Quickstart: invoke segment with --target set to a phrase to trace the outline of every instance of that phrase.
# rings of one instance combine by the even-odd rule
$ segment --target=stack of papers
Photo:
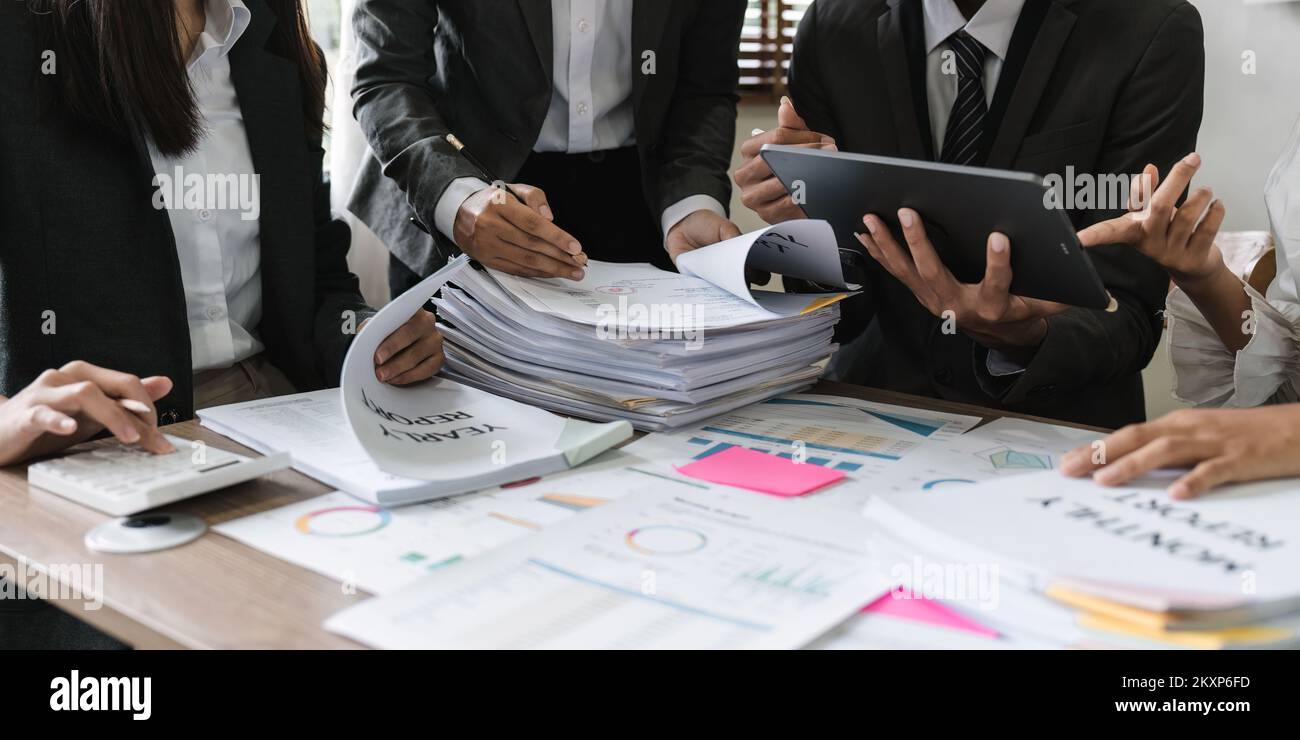
[[[394,300],[368,322],[352,343],[344,363],[341,389],[243,403],[199,411],[201,423],[262,452],[290,451],[299,470],[360,497],[385,506],[417,503],[574,468],[631,437],[632,429],[626,422],[599,424],[569,419],[442,378],[399,388],[381,382],[375,376],[373,359],[380,343],[408,320],[454,275],[469,268],[464,256]]]
[[[468,385],[554,411],[604,421],[626,420],[639,429],[653,431],[677,428],[815,383],[834,348],[831,336],[839,318],[838,301],[852,294],[844,281],[833,231],[824,221],[796,221],[743,236],[683,255],[678,261],[681,274],[662,271],[649,265],[590,262],[583,281],[520,278],[491,270],[466,271],[455,277],[436,302],[446,342],[446,375]],[[750,290],[746,269],[771,272],[846,289],[842,292],[803,294]]]
[[[880,494],[868,503],[864,512],[877,529],[872,538],[880,559],[877,567],[908,592],[937,600],[1004,634],[1057,646],[1098,644],[1123,647],[1252,648],[1300,646],[1300,573],[1295,569],[1300,537],[1300,485],[1291,480],[1236,486],[1187,503],[1170,499],[1165,491],[1171,476],[1162,473],[1120,488],[1105,488],[1050,471],[965,486],[936,487],[928,491]]]

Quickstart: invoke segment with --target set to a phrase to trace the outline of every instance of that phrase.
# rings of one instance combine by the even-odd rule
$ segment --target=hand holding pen
[[[506,184],[475,158],[454,135],[448,134],[446,140],[480,173],[484,180],[496,184],[471,195],[461,206],[455,218],[453,230],[454,241],[469,256],[484,265],[512,274],[528,277],[583,279],[587,258],[578,240],[554,224],[553,215],[542,190],[523,184]]]

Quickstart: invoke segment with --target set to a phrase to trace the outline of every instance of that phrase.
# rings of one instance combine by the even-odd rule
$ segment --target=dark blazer
[[[1150,161],[1165,171],[1194,148],[1202,115],[1204,68],[1203,32],[1198,11],[1184,0],[1026,0],[994,98],[982,151],[987,166],[1043,174],[1055,173],[1136,174]],[[864,334],[836,364],[847,381],[1109,427],[1141,420],[1145,417],[1141,372],[1151,359],[1162,330],[1161,314],[1169,281],[1163,270],[1131,248],[1117,245],[1089,250],[1095,266],[1120,307],[1115,314],[1075,308],[1050,319],[1046,339],[1023,374],[994,379],[985,368],[986,351],[963,334],[948,335],[905,286],[877,267],[863,296],[845,304],[844,330]],[[798,28],[790,80],[791,97],[811,128],[834,137],[842,151],[934,160],[925,86],[923,12],[920,0],[816,0]],[[1119,211],[1077,211],[1069,214],[1078,228],[1119,215]]]
[[[21,1],[0,3],[0,394],[14,394],[45,369],[78,359],[144,376],[165,374],[175,381],[175,390],[158,405],[163,423],[192,417],[191,350],[179,261],[168,214],[152,207],[154,173],[143,139],[125,140],[98,126],[37,104],[41,56],[34,19]],[[252,23],[230,53],[230,64],[261,189],[260,232],[263,311],[257,331],[268,356],[302,391],[336,384],[350,336],[343,334],[343,311],[357,311],[359,321],[370,313],[346,264],[351,231],[330,215],[328,183],[323,178],[321,141],[310,141],[304,125],[297,65],[264,49],[276,17],[261,0],[245,0]],[[43,319],[52,311],[54,332]]]
[[[366,223],[408,268],[427,276],[459,250],[433,228],[435,207],[445,188],[456,178],[480,176],[442,138],[451,131],[498,176],[512,181],[529,155],[544,124],[552,93],[553,30],[549,0],[359,0],[355,16],[358,66],[354,88],[355,113],[375,155],[363,167],[350,198],[350,210]],[[742,0],[636,0],[632,28],[635,129],[642,171],[642,193],[655,220],[669,206],[693,194],[711,195],[726,207],[730,200],[729,166],[735,133],[738,40],[746,3]],[[654,51],[655,74],[642,74],[643,52]],[[433,236],[411,225],[413,215]]]

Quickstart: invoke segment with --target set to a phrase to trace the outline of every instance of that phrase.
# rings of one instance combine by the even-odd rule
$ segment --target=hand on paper
[[[885,223],[872,213],[863,218],[868,233],[856,235],[867,252],[892,275],[910,289],[920,303],[935,316],[943,317],[950,311],[960,329],[985,347],[1011,351],[1036,347],[1041,344],[1047,329],[1046,317],[1068,309],[1065,305],[1011,295],[1010,243],[1005,235],[994,233],[988,238],[985,276],[979,284],[961,284],[941,261],[927,236],[920,215],[910,209],[901,209],[898,214],[907,244],[907,251],[899,246]]]
[[[406,386],[433,377],[440,369],[444,360],[442,337],[436,326],[436,317],[428,311],[420,310],[409,320],[390,335],[379,345],[374,358],[376,379],[391,385]]]
[[[1191,468],[1191,472],[1180,477],[1168,490],[1174,499],[1191,498],[1219,485],[1300,475],[1300,403],[1251,409],[1179,410],[1155,421],[1126,427],[1103,440],[1075,450],[1064,457],[1060,470],[1068,476],[1079,477],[1091,474],[1100,485],[1119,486],[1160,468]]]
[[[759,155],[762,147],[767,144],[789,145],[831,151],[838,151],[834,138],[810,130],[804,120],[800,117],[788,97],[782,99],[778,114],[778,127],[769,131],[757,133],[741,145],[742,165],[734,172],[734,181],[741,190],[741,202],[771,225],[789,220],[805,218],[803,210],[795,203],[783,184]]]
[[[696,210],[672,227],[666,237],[666,248],[674,263],[681,254],[739,236],[741,232],[734,223],[710,210]]]
[[[1130,214],[1090,226],[1079,233],[1079,238],[1084,247],[1123,243],[1131,245],[1163,267],[1178,284],[1194,283],[1208,279],[1226,268],[1214,241],[1227,212],[1221,201],[1215,199],[1211,188],[1204,187],[1194,190],[1180,208],[1177,203],[1203,162],[1199,154],[1191,154],[1173,167],[1168,178],[1161,182],[1159,169],[1153,164],[1147,165],[1130,198]],[[1149,204],[1142,202],[1150,194]]]
[[[455,243],[473,259],[489,267],[524,277],[559,277],[582,280],[587,259],[580,244],[575,238],[552,223],[553,215],[542,190],[523,184],[510,185],[526,202],[521,203],[503,189],[491,187],[479,191],[468,198],[457,213],[453,229]]]
[[[10,399],[0,398],[0,465],[10,465],[32,457],[48,454],[88,439],[106,429],[123,444],[140,444],[143,449],[160,454],[172,451],[172,446],[157,429],[157,414],[154,402],[171,392],[172,382],[166,377],[140,378],[75,360],[56,370],[47,370],[32,383]]]

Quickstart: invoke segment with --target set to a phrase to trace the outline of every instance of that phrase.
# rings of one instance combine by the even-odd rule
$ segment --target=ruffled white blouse
[[[1170,320],[1170,351],[1175,373],[1175,397],[1198,406],[1248,407],[1300,401],[1300,286],[1296,266],[1300,265],[1300,121],[1298,120],[1287,147],[1271,174],[1266,187],[1266,200],[1275,242],[1277,276],[1264,295],[1243,283],[1243,289],[1251,299],[1254,334],[1245,348],[1235,354],[1228,349],[1182,290],[1174,290],[1168,298],[1166,315]]]

